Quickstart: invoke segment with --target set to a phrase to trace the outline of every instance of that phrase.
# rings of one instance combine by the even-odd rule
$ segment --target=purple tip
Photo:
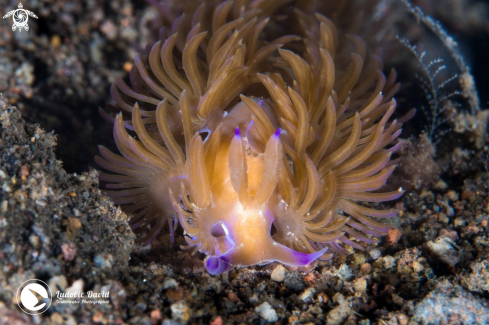
[[[235,136],[239,137],[240,136],[240,132],[239,127],[236,127],[235,132]]]
[[[278,128],[275,133],[275,136],[278,137],[279,137],[280,134],[282,130],[281,128]]]
[[[320,251],[308,254],[294,251],[293,256],[297,264],[297,266],[305,266],[316,260],[327,252],[330,248],[326,247],[321,250]]]
[[[208,256],[205,261],[207,271],[212,275],[219,275],[226,272],[230,271],[233,267],[227,260],[225,256],[215,257],[217,256]]]

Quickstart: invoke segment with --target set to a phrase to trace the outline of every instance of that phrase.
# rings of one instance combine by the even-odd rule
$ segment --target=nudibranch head
[[[379,210],[366,207],[357,202],[381,202],[399,198],[404,191],[378,193],[398,163],[390,157],[400,149],[399,136],[402,124],[390,119],[397,105],[392,97],[398,88],[394,73],[385,79],[380,58],[368,50],[360,37],[340,34],[331,20],[319,14],[312,15],[296,10],[302,35],[279,35],[274,39],[265,38],[278,32],[265,33],[271,15],[287,2],[239,1],[240,9],[232,1],[224,1],[214,8],[211,24],[208,30],[204,3],[191,15],[177,19],[169,34],[164,29],[147,57],[137,55],[130,76],[131,87],[118,77],[111,89],[112,98],[130,119],[124,121],[122,113],[113,118],[102,110],[102,115],[114,123],[114,138],[122,157],[101,146],[96,162],[111,173],[100,173],[100,179],[107,182],[107,195],[133,217],[128,221],[133,229],[147,227],[150,231],[139,241],[148,245],[167,224],[172,235],[180,223],[188,246],[207,255],[205,265],[210,274],[220,274],[238,266],[261,265],[275,261],[294,266],[304,266],[318,259],[330,259],[334,253],[346,254],[345,244],[363,250],[362,243],[373,243],[393,226],[370,218],[387,218],[397,215],[397,209]],[[294,52],[283,48],[294,41]]]

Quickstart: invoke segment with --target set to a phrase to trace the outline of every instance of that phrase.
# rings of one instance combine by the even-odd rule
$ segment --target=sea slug
[[[390,119],[397,104],[392,97],[398,88],[394,71],[386,78],[382,72],[382,59],[372,51],[360,37],[339,32],[331,20],[320,14],[309,14],[296,8],[290,13],[297,22],[296,35],[282,34],[273,14],[291,1],[235,1],[220,2],[217,6],[202,4],[193,13],[180,16],[170,28],[159,31],[161,40],[155,43],[147,56],[135,55],[129,86],[119,78],[111,88],[112,98],[123,112],[114,117],[103,111],[102,115],[114,123],[114,138],[122,157],[101,146],[97,164],[112,173],[100,173],[100,179],[107,182],[107,195],[127,213],[133,215],[129,222],[133,229],[144,227],[151,230],[139,241],[148,245],[167,224],[172,236],[178,224],[183,228],[188,247],[206,254],[205,266],[210,274],[220,274],[238,266],[261,265],[275,261],[294,266],[304,266],[317,259],[329,259],[336,253],[346,253],[344,244],[363,250],[363,243],[374,243],[376,237],[385,235],[392,226],[372,219],[394,217],[398,210],[377,210],[360,205],[358,201],[379,202],[397,199],[403,194],[402,190],[385,193],[375,192],[384,185],[399,161],[390,159],[399,149],[402,124]]]

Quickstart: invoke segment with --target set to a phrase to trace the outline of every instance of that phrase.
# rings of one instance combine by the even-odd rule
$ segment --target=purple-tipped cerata
[[[112,99],[124,113],[112,118],[106,112],[104,117],[114,122],[114,138],[121,155],[114,154],[102,145],[95,162],[110,173],[100,173],[100,179],[108,182],[106,194],[130,216],[129,225],[141,234],[140,243],[149,244],[167,226],[172,234],[179,223],[183,229],[188,246],[207,255],[205,265],[210,274],[220,274],[238,266],[261,265],[275,261],[288,265],[304,266],[318,259],[327,259],[338,253],[346,255],[345,245],[361,248],[387,233],[392,226],[377,219],[395,216],[398,210],[380,210],[359,202],[380,202],[397,199],[403,194],[402,190],[384,193],[379,191],[395,169],[397,161],[390,159],[402,146],[397,140],[402,124],[390,119],[396,107],[393,95],[399,87],[395,82],[395,73],[387,78],[382,74],[378,49],[372,49],[357,36],[343,34],[326,16],[305,11],[303,6],[294,10],[281,10],[280,3],[289,6],[294,3],[244,0],[223,2],[214,8],[215,2],[205,2],[194,12],[190,9],[169,28],[165,28],[147,56],[135,56],[129,85],[119,77],[111,88]],[[300,22],[294,30],[300,36],[280,35],[288,28],[267,27],[269,17],[293,12]],[[287,42],[294,42],[293,51],[280,48]],[[203,141],[200,129],[208,133]]]

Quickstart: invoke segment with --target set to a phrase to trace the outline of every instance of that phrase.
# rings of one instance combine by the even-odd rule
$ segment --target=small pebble
[[[39,237],[35,235],[31,235],[30,237],[29,235],[29,241],[31,245],[35,248],[38,248],[40,244],[40,242]]]
[[[367,286],[367,282],[366,280],[362,278],[359,278],[355,280],[353,284],[354,284],[354,288],[356,292],[362,292],[366,291]]]
[[[383,261],[383,265],[385,269],[389,269],[395,266],[396,260],[397,259],[391,256],[386,256],[381,260]]]
[[[217,316],[214,320],[210,322],[210,325],[222,325],[223,323],[223,321],[221,317],[219,316]]]
[[[255,308],[255,312],[268,322],[274,322],[278,321],[278,317],[276,312],[271,306],[268,302],[264,302]]]
[[[74,260],[77,251],[76,246],[74,243],[70,242],[71,243],[63,243],[62,245],[62,249],[63,257],[65,261],[70,261]]]
[[[162,318],[161,313],[160,311],[155,309],[156,310],[152,310],[150,315],[152,323],[153,324],[159,324]]]
[[[285,277],[285,273],[288,271],[280,264],[272,271],[271,275],[271,279],[274,281],[279,282],[283,282]]]
[[[18,176],[21,177],[22,180],[26,180],[26,177],[30,175],[30,173],[27,167],[28,166],[23,165],[22,167],[21,165],[19,172],[18,171]]]
[[[370,264],[369,263],[365,263],[360,266],[360,270],[363,274],[367,274],[370,273],[372,268]]]
[[[441,229],[439,232],[438,237],[448,237],[454,241],[459,239],[459,237],[457,231],[444,229]]]
[[[71,217],[69,217],[68,220],[67,232],[67,236],[69,240],[73,239],[78,236],[79,233],[81,229],[82,225],[81,221],[79,219]]]
[[[51,324],[56,325],[61,325],[65,324],[65,320],[64,320],[62,315],[56,312],[51,315]]]
[[[117,27],[112,20],[106,20],[101,24],[100,29],[105,36],[106,36],[108,40],[115,40],[117,36],[118,32],[118,28]]]
[[[456,228],[459,227],[465,226],[466,222],[466,220],[462,217],[458,217],[453,221],[454,225]]]
[[[52,46],[55,48],[58,48],[61,44],[61,39],[60,35],[54,35],[53,37],[52,35],[51,42],[50,40]]]
[[[377,248],[373,248],[369,250],[368,251],[369,255],[375,260],[376,260],[382,255],[381,251]]]
[[[393,228],[389,230],[387,236],[387,242],[392,245],[392,244],[396,244],[398,242],[402,235],[403,234],[402,231],[396,228]]]
[[[422,264],[416,261],[415,261],[413,262],[412,263],[412,267],[414,271],[418,273],[424,270],[424,268]]]
[[[176,280],[172,278],[166,278],[163,283],[163,289],[175,288],[176,289],[178,288],[178,284]]]
[[[456,265],[460,261],[460,257],[457,250],[453,246],[453,240],[448,237],[438,237],[436,240],[427,242],[427,246],[430,251],[442,261],[451,266]]]
[[[7,212],[8,208],[8,202],[7,200],[3,200],[1,204],[0,205],[0,212],[3,213]]]
[[[133,66],[134,65],[130,62],[126,62],[123,64],[123,68],[126,72],[130,72]]]
[[[448,214],[446,214],[442,212],[440,214],[439,212],[438,219],[439,221],[445,224],[448,224],[450,220],[447,215]]]
[[[409,318],[405,315],[404,314],[400,314],[397,316],[398,320],[398,324],[401,325],[407,325],[408,323]]]
[[[231,292],[228,294],[228,298],[233,302],[236,303],[240,303],[241,301],[237,295],[235,293]]]
[[[325,303],[329,300],[328,296],[324,293],[319,293],[317,297],[317,301],[320,303]]]
[[[447,193],[447,195],[450,200],[450,201],[454,202],[458,200],[459,196],[459,194],[453,190],[449,190]]]
[[[300,299],[305,302],[311,302],[314,296],[315,290],[314,288],[309,288],[305,290],[299,295],[299,299]]]
[[[172,320],[176,322],[187,323],[190,318],[191,314],[191,310],[188,307],[183,301],[178,301],[180,302],[175,303],[170,306],[172,314]]]

